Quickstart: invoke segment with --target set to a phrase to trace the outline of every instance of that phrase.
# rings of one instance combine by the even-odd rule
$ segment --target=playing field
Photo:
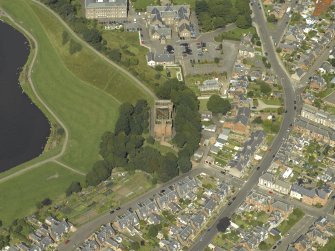
[[[86,173],[98,158],[98,148],[101,134],[107,130],[112,130],[118,114],[119,104],[125,101],[135,102],[137,99],[150,97],[127,75],[121,72],[93,52],[84,44],[70,35],[70,38],[82,44],[82,50],[71,57],[68,51],[68,44],[62,46],[62,32],[67,29],[46,9],[28,0],[18,0],[12,1],[0,0],[0,6],[20,24],[34,36],[38,43],[38,55],[33,69],[32,78],[37,91],[43,100],[61,120],[69,131],[69,141],[64,155],[59,160],[70,167]],[[73,179],[79,180],[78,175],[67,170],[55,164],[51,164],[53,168],[46,164],[0,184],[0,218],[6,222],[16,217],[22,216],[32,210],[37,201],[45,196],[54,197],[62,194]],[[1,173],[0,178],[39,161],[45,158],[43,155],[51,156],[54,152],[45,153],[39,158],[15,168],[6,173]],[[54,175],[57,168],[59,176],[54,185],[45,182],[45,178]]]
[[[65,196],[64,189],[74,180],[82,181],[84,177],[76,174],[55,163],[49,163],[31,171],[10,180],[10,181],[0,184],[0,218],[4,223],[6,225],[12,222],[14,219],[23,217],[30,213],[36,208],[36,203],[41,201],[46,198],[50,198],[53,199],[61,195]]]

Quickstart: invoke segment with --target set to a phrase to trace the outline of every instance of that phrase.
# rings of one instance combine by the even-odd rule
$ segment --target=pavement
[[[205,234],[192,245],[189,250],[199,251],[205,249],[212,240],[218,233],[217,225],[222,218],[226,217],[230,218],[237,209],[243,202],[252,189],[257,185],[259,177],[268,169],[272,162],[274,154],[276,154],[284,140],[288,138],[290,129],[296,115],[295,102],[297,99],[291,80],[282,64],[276,54],[276,50],[271,37],[268,31],[266,19],[259,1],[254,1],[252,6],[253,20],[262,43],[263,51],[271,65],[274,73],[283,86],[285,106],[288,112],[284,114],[283,121],[279,131],[270,148],[273,149],[264,156],[260,164],[260,168],[251,173],[248,180],[237,194],[236,199],[232,201],[232,203],[224,208],[220,215]]]
[[[256,111],[260,111],[268,108],[270,109],[274,109],[279,108],[282,106],[280,105],[269,105],[265,103],[260,99],[258,99],[258,105],[256,109],[254,110]]]
[[[310,226],[314,223],[317,218],[313,216],[307,215],[305,215],[299,222],[295,224],[285,236],[281,239],[281,243],[279,245],[277,244],[273,245],[278,247],[275,249],[278,251],[286,251],[289,244],[293,242],[299,238],[299,237],[307,232]]]
[[[69,251],[73,250],[79,246],[98,229],[102,225],[112,222],[118,216],[123,214],[130,208],[136,208],[138,202],[145,200],[149,198],[153,197],[162,190],[175,183],[181,180],[187,176],[195,177],[202,173],[215,177],[220,177],[230,184],[235,186],[241,183],[239,180],[229,175],[223,175],[219,169],[212,168],[206,167],[201,163],[196,167],[189,172],[173,179],[162,185],[155,188],[140,196],[135,198],[124,204],[120,206],[120,210],[115,210],[114,208],[114,213],[107,212],[81,226],[78,227],[76,232],[73,233],[69,238],[67,243],[61,243],[57,248],[58,251]]]
[[[309,69],[303,76],[300,81],[299,87],[302,87],[307,85],[310,77],[314,75],[320,66],[328,59],[331,48],[334,48],[335,46],[335,39],[332,39],[325,50],[321,53]]]
[[[281,40],[286,31],[287,27],[288,27],[292,12],[294,9],[297,3],[297,1],[296,0],[292,0],[289,4],[288,6],[291,7],[291,11],[288,13],[285,12],[285,13],[281,19],[277,22],[275,30],[272,32],[272,36],[275,46],[277,46]]]

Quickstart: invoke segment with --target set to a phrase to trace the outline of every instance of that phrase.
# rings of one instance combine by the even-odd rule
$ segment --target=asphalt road
[[[295,224],[285,236],[281,239],[281,243],[278,245],[279,244],[275,244],[276,248],[277,251],[286,251],[288,247],[289,244],[293,242],[308,231],[310,226],[315,222],[316,218],[312,216],[308,215],[305,215],[299,222]]]
[[[220,220],[225,217],[231,217],[232,215],[243,202],[254,186],[257,185],[259,177],[270,167],[274,155],[276,154],[284,140],[288,138],[290,129],[296,115],[295,102],[297,99],[291,80],[277,56],[272,39],[268,31],[265,17],[262,9],[259,5],[259,1],[254,1],[252,6],[253,16],[253,20],[262,43],[263,51],[271,64],[274,73],[283,86],[285,101],[285,109],[287,109],[287,113],[284,113],[283,121],[280,130],[272,144],[271,151],[266,154],[261,161],[259,170],[254,171],[250,176],[248,180],[237,194],[235,199],[231,204],[225,207],[216,221],[212,225],[205,234],[192,245],[189,250],[196,251],[204,250],[212,240],[218,232],[217,225]]]
[[[184,174],[173,179],[163,185],[151,190],[144,194],[122,205],[120,210],[116,210],[112,215],[108,212],[98,217],[79,227],[75,233],[68,239],[69,241],[67,244],[63,243],[58,246],[57,249],[59,251],[69,251],[73,250],[81,244],[98,229],[101,225],[109,223],[113,221],[116,216],[124,214],[129,208],[136,208],[137,203],[143,200],[153,197],[163,189],[177,182],[187,176],[195,177],[201,173],[205,173],[214,177],[223,176],[218,170],[211,168],[205,168],[201,163],[199,166],[193,169],[188,173]],[[232,184],[236,183],[236,181],[232,180]]]
[[[289,23],[291,17],[292,11],[295,7],[297,3],[296,0],[292,0],[289,5],[290,8],[291,6],[291,11],[288,13],[285,12],[283,16],[278,22],[275,29],[272,33],[272,35],[275,46],[277,46],[281,40],[284,34]]]

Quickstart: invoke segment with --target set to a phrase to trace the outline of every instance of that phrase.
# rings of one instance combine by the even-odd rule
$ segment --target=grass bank
[[[127,75],[121,72],[96,54],[83,43],[70,35],[70,39],[82,45],[82,49],[73,55],[69,54],[69,44],[62,45],[62,34],[66,27],[46,9],[30,1],[24,0],[8,1],[0,0],[0,6],[32,35],[38,42],[38,52],[32,74],[32,79],[38,93],[51,109],[62,120],[69,132],[69,142],[61,161],[73,168],[85,172],[90,169],[93,163],[98,159],[98,147],[101,135],[104,131],[113,129],[115,121],[118,115],[118,108],[121,103],[126,101],[133,102],[141,98],[148,99],[146,93]],[[77,175],[56,164],[48,163],[11,179],[0,184],[0,189],[7,192],[0,195],[0,219],[8,223],[15,218],[23,216],[32,211],[36,203],[45,196],[56,197],[63,193],[72,180],[80,180]],[[2,174],[0,178],[53,155],[55,151],[43,153],[42,156]],[[46,183],[44,178],[54,175],[56,168],[59,176],[55,185]],[[31,95],[28,87],[26,92]]]

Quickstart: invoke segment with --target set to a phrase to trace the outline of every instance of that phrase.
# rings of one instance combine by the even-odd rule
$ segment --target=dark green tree
[[[66,192],[66,196],[69,196],[74,193],[77,193],[82,191],[82,187],[80,183],[81,182],[75,181],[73,181],[67,189]]]
[[[185,173],[191,170],[192,168],[192,164],[190,160],[189,156],[179,156],[178,161],[178,166],[181,173]]]
[[[62,33],[62,44],[65,45],[70,39],[70,37],[67,31],[64,30]]]
[[[231,105],[228,99],[224,99],[222,98],[218,95],[212,95],[209,99],[207,103],[207,109],[215,114],[221,113],[225,115],[231,109]]]

